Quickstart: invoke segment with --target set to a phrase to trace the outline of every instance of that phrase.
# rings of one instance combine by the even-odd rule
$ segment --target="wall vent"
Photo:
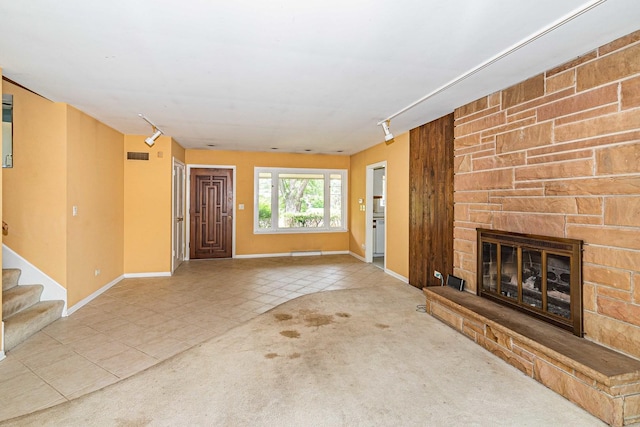
[[[311,250],[309,251],[292,251],[291,254],[292,257],[299,256],[318,256],[322,255],[322,251],[317,251]]]
[[[149,160],[149,153],[145,152],[127,152],[127,159],[130,160]]]

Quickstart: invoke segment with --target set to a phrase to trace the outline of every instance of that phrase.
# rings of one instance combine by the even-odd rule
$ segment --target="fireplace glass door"
[[[478,284],[478,294],[514,308],[573,332],[577,335],[582,336],[581,255],[582,242],[577,240],[528,235],[491,230],[478,229]]]

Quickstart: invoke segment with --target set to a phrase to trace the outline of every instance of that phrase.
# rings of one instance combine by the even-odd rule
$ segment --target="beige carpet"
[[[323,292],[292,300],[222,335],[117,384],[70,402],[2,424],[21,426],[143,426],[147,425],[266,426],[559,426],[602,426],[601,422],[568,401],[529,378],[443,324],[414,308],[425,301],[420,291],[407,285]]]

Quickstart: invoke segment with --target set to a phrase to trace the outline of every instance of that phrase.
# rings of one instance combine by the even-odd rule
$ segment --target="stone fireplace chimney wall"
[[[470,291],[476,289],[476,227],[515,232],[581,239],[585,242],[583,257],[583,297],[585,338],[640,359],[640,30],[594,50],[574,60],[508,88],[479,99],[455,110],[454,247],[454,273],[466,280]]]

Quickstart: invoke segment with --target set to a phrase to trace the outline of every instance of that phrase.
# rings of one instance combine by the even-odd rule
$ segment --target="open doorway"
[[[366,166],[366,204],[369,208],[367,209],[366,216],[365,260],[383,269],[386,269],[386,212],[387,202],[386,171],[387,167],[386,161]]]

